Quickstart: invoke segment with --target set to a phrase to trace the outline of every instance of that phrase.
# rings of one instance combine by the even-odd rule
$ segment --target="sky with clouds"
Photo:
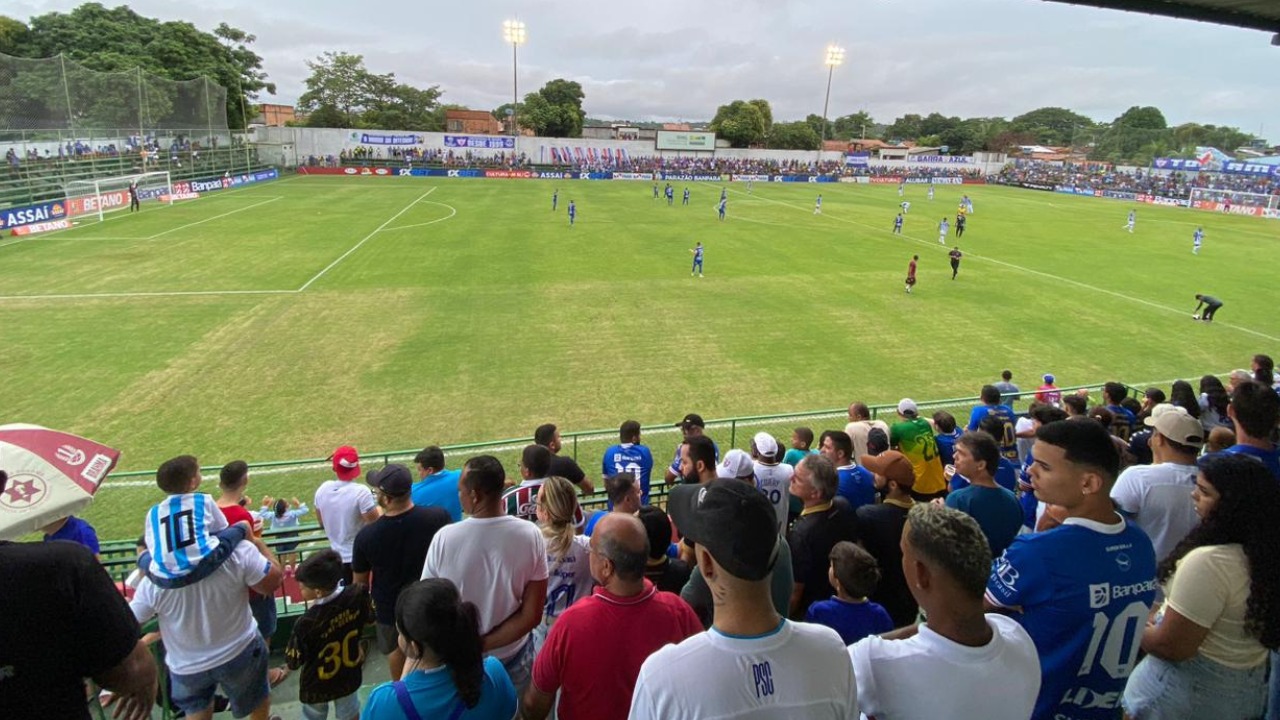
[[[134,0],[128,4],[141,14],[166,20],[186,20],[207,31],[223,21],[257,36],[255,47],[279,93],[263,101],[292,103],[302,91],[309,60],[328,50],[362,54],[369,69],[419,86],[440,85],[444,101],[487,110],[511,100],[513,54],[502,38],[502,20],[517,17],[527,24],[528,41],[519,51],[520,95],[558,76],[581,82],[591,117],[650,120],[710,120],[718,106],[736,99],[768,98],[776,120],[791,120],[822,111],[827,74],[823,61],[828,43],[846,47],[845,63],[834,71],[830,101],[831,117],[866,109],[881,123],[906,113],[1009,117],[1046,105],[1064,106],[1101,121],[1110,121],[1132,105],[1156,105],[1172,124],[1192,121],[1236,126],[1280,143],[1280,93],[1275,92],[1280,53],[1264,32],[1033,0],[650,0],[639,2],[572,0],[475,0],[463,3],[398,0],[202,0],[194,4],[169,0]],[[73,0],[8,0],[2,13],[19,19],[80,4]]]

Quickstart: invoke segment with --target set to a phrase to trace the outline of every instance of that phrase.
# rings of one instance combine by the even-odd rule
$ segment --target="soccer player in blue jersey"
[[[1142,636],[1156,592],[1156,558],[1150,538],[1116,512],[1108,495],[1119,470],[1119,454],[1109,433],[1096,422],[1065,420],[1042,425],[1037,431],[1030,476],[1036,498],[1048,504],[1063,524],[1050,530],[1018,536],[992,567],[985,595],[989,608],[1005,612],[1020,623],[1034,641],[1040,659],[1042,683],[1031,720],[1113,720],[1120,716],[1120,701],[1127,679],[1137,663]]]
[[[602,474],[607,477],[619,473],[631,473],[636,477],[640,487],[641,505],[649,504],[650,483],[654,462],[650,449],[641,443],[641,424],[633,420],[627,420],[619,428],[619,444],[612,445],[605,452],[602,459]],[[613,510],[613,503],[609,502],[609,509]]]
[[[893,233],[898,234],[902,234],[902,229],[904,220],[903,216],[900,212],[896,217],[894,221],[893,229]]]
[[[690,196],[690,191],[688,187],[685,187],[683,191],[682,206],[689,206]]]
[[[966,194],[962,196],[961,205],[965,210],[966,213],[971,214],[973,213],[973,204],[971,199]]]
[[[664,193],[669,206],[672,206],[674,202],[674,191],[673,187],[669,183],[665,187]]]
[[[694,255],[691,271],[691,277],[696,272],[698,277],[703,277],[703,247],[701,242],[697,242],[695,248],[690,250]],[[723,217],[723,208],[720,213]]]
[[[722,187],[722,191],[720,197],[720,199],[723,203],[727,198],[727,188]]]
[[[659,199],[659,188],[656,182],[653,185],[653,196],[652,194],[653,199]]]
[[[815,203],[814,214],[819,216],[822,212],[822,197],[820,193],[816,199]]]
[[[557,210],[558,204],[558,188],[553,192],[552,205],[553,212]]]
[[[1127,222],[1125,227],[1129,233],[1133,234],[1136,221],[1136,210],[1130,210],[1127,218]]]
[[[725,218],[727,199],[723,196],[723,192],[722,196],[717,206],[719,220],[723,221]]]
[[[575,224],[576,215],[576,207],[574,201],[570,199],[568,206],[568,215],[571,227]]]
[[[1193,236],[1193,255],[1198,255],[1200,249],[1204,238],[1204,232],[1202,227],[1198,227]]]

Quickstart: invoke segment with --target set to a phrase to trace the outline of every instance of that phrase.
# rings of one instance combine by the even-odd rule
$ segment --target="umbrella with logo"
[[[0,539],[12,539],[38,530],[55,521],[76,513],[90,503],[101,482],[115,466],[119,458],[119,451],[78,436],[34,425],[10,424],[0,426],[0,470],[8,476],[0,495]]]

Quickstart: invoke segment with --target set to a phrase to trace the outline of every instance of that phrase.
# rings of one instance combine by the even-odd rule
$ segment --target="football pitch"
[[[0,237],[0,336],[6,422],[35,423],[80,434],[124,450],[119,469],[148,469],[178,453],[194,453],[206,464],[321,456],[348,442],[365,451],[524,436],[546,420],[568,429],[613,428],[626,418],[666,425],[692,410],[708,418],[838,407],[856,398],[872,403],[972,395],[1007,367],[1025,391],[1050,371],[1062,386],[1126,379],[1189,378],[1248,365],[1252,353],[1280,351],[1275,285],[1280,222],[1142,205],[1134,235],[1122,229],[1130,203],[990,186],[938,186],[931,202],[923,185],[906,186],[911,207],[902,236],[890,233],[899,201],[896,185],[812,184],[729,184],[727,220],[717,220],[718,183],[690,183],[691,204],[652,199],[651,182],[295,177],[125,214],[32,239]],[[156,489],[109,487],[86,514],[105,537],[129,536]],[[963,192],[976,204],[965,237],[938,244],[937,224],[945,214],[952,224]],[[1226,301],[1213,325],[1191,320],[1195,292],[1213,294]],[[250,492],[309,498],[315,483],[255,482]],[[691,249],[700,240],[706,248],[704,278],[690,277]],[[919,254],[919,283],[909,296],[902,283],[912,254]],[[957,244],[965,254],[953,282],[946,253]],[[1207,238],[1199,256],[1191,255],[1191,233],[1202,224]],[[660,460],[670,452],[666,437],[651,443]],[[571,199],[579,212],[572,228],[564,211]],[[590,473],[599,456],[579,458]],[[820,191],[823,213],[812,213]]]

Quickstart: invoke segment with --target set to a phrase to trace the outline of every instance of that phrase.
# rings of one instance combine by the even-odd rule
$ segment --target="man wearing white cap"
[[[1149,442],[1154,461],[1152,465],[1133,465],[1121,473],[1111,491],[1111,496],[1121,511],[1151,537],[1157,560],[1163,560],[1199,521],[1191,496],[1197,475],[1196,458],[1204,442],[1204,431],[1198,419],[1192,417],[1181,407],[1166,403],[1155,405],[1151,414],[1143,422],[1154,429]]]
[[[915,475],[915,483],[911,493],[916,501],[927,501],[946,496],[946,482],[933,430],[929,423],[918,416],[918,407],[912,399],[904,398],[898,403],[897,410],[901,420],[890,428],[890,445],[901,452],[911,462]]]
[[[785,532],[789,508],[789,492],[790,480],[795,471],[793,467],[780,462],[780,449],[776,439],[767,432],[759,432],[752,439],[752,456],[754,460],[754,474],[756,487],[763,493],[773,506],[777,515],[779,532]]]

